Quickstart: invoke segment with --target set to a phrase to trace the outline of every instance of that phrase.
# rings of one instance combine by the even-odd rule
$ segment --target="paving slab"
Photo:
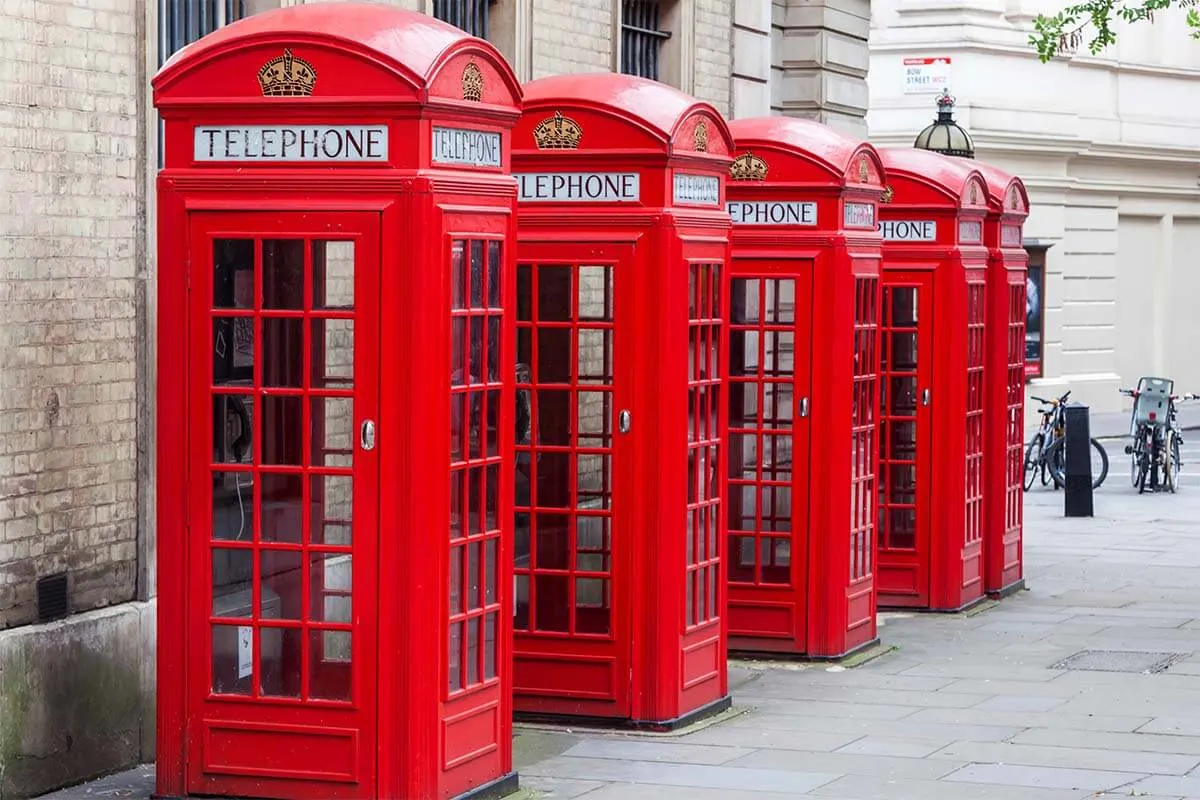
[[[1134,783],[1140,777],[1122,772],[1112,772],[1100,770],[1021,766],[1004,763],[1000,764],[973,764],[965,767],[944,778],[948,782],[957,782],[977,784],[997,784],[1038,788],[1097,791],[1114,789]]]
[[[1184,775],[1197,765],[1197,760],[1194,756],[1140,751],[1096,750],[1079,747],[1013,744],[1009,742],[995,743],[962,742],[951,744],[933,754],[929,758],[1014,765],[1153,774]]]
[[[1136,792],[1142,792],[1189,798],[1200,798],[1200,777],[1151,776],[1133,785],[1132,789]]]
[[[831,753],[805,753],[777,749],[757,751],[729,763],[729,767],[746,767],[808,772],[832,772],[846,774],[871,775],[888,779],[902,779],[935,780],[951,772],[961,765],[934,759],[853,754],[842,751]]]
[[[1035,788],[1018,785],[974,785],[965,790],[963,782],[941,781],[890,780],[876,777],[853,775],[847,776],[816,789],[810,795],[841,800],[852,797],[864,800],[1085,800],[1095,793],[1090,790]]]
[[[700,744],[695,742],[648,741],[644,739],[592,738],[581,741],[565,751],[563,755],[583,758],[629,760],[690,764],[721,765],[747,755],[755,751],[745,747]]]
[[[1200,736],[1161,735],[1149,733],[1119,733],[1095,731],[1072,731],[1068,740],[1071,746],[1103,750],[1116,750],[1179,754],[1200,758]],[[1064,736],[1061,731],[1043,728],[1031,728],[1009,739],[1014,744],[1057,746],[1064,742]]]
[[[893,756],[909,758],[923,758],[943,748],[952,742],[945,739],[928,739],[906,738],[867,735],[835,751],[837,753],[850,753],[874,756]]]
[[[591,780],[662,785],[681,787],[718,789],[743,792],[777,792],[803,794],[838,779],[841,775],[837,773],[699,765],[686,765],[640,761],[620,761],[559,756],[528,767],[526,774]]]

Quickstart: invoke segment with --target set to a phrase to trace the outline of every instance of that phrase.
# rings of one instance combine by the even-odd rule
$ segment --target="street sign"
[[[949,85],[951,66],[951,57],[931,57],[927,58],[904,58],[904,94],[916,94],[939,93]]]

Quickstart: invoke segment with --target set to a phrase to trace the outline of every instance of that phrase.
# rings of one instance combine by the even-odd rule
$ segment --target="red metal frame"
[[[429,17],[388,7],[355,5],[280,8],[225,27],[178,54],[154,79],[155,102],[166,123],[166,166],[159,176],[158,558],[159,573],[157,794],[168,798],[199,794],[293,798],[450,797],[516,785],[511,758],[511,520],[513,429],[514,182],[505,173],[521,88],[493,47]],[[376,161],[195,160],[194,126],[272,126],[381,126],[389,147]],[[434,125],[477,131],[498,143],[498,165],[433,164]],[[308,93],[264,97],[256,75],[286,50],[290,61],[275,64],[298,82],[298,68],[317,72]],[[376,441],[365,440],[367,421],[375,422]]]
[[[884,477],[881,483],[878,588],[880,606],[949,610],[963,609],[983,596],[985,386],[987,379],[985,348],[987,253],[982,237],[987,204],[986,182],[971,163],[922,150],[897,148],[880,150],[893,198],[880,208],[883,237],[884,326],[881,373],[884,379],[880,436]],[[911,320],[911,292],[916,294],[915,324]]]
[[[526,83],[524,113],[514,132],[513,164],[522,193],[518,217],[519,389],[531,420],[519,446],[517,587],[518,601],[514,642],[516,711],[537,717],[583,717],[665,728],[728,704],[721,568],[724,427],[722,335],[729,301],[721,287],[728,258],[729,221],[723,210],[722,177],[728,167],[730,142],[724,122],[715,110],[664,85],[625,75],[596,74],[549,78]],[[622,432],[622,412],[629,412],[629,429]],[[684,194],[674,203],[676,181]]]
[[[1024,394],[1027,371],[1025,356],[1026,316],[1026,279],[1029,256],[1023,245],[1023,224],[1029,213],[1028,197],[1022,181],[989,165],[981,164],[977,167],[987,182],[989,207],[984,226],[984,241],[988,249],[987,364],[985,459],[984,585],[986,593],[1002,596],[1023,589],[1023,518]]]
[[[881,240],[875,225],[877,204],[883,188],[879,157],[870,145],[844,137],[821,124],[796,119],[775,117],[732,121],[736,160],[730,171],[729,206],[735,223],[731,266],[730,453],[729,552],[729,648],[835,658],[876,641],[874,574],[876,508],[876,417],[878,410],[878,341]],[[789,505],[782,519],[775,508],[781,499]]]

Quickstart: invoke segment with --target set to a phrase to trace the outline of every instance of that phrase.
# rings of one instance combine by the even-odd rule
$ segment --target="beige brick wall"
[[[696,3],[695,24],[695,62],[694,93],[697,98],[710,102],[723,114],[728,114],[730,107],[731,70],[733,65],[731,41],[733,4],[731,0],[692,0]]]
[[[613,68],[614,51],[613,47],[614,13],[613,3],[620,0],[581,0],[575,3],[566,3],[561,0],[533,0],[530,7],[532,18],[532,79],[556,74],[607,71]]]
[[[141,5],[133,0],[107,0],[82,4],[21,0],[0,5],[0,262],[0,560],[0,628],[26,623],[36,617],[35,580],[40,576],[68,569],[73,609],[81,610],[133,598],[136,576],[135,267],[138,165],[136,93],[139,89],[135,16]]]

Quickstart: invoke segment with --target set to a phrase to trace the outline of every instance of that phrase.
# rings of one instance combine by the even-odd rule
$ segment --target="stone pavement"
[[[957,615],[886,614],[880,631],[884,642],[897,648],[860,666],[738,664],[734,670],[735,708],[720,720],[680,735],[623,735],[520,727],[515,745],[524,798],[602,800],[787,800],[804,797],[844,800],[1073,800],[1138,797],[1144,800],[1200,798],[1200,474],[1200,443],[1188,443],[1181,493],[1138,496],[1129,486],[1123,455],[1115,454],[1111,477],[1097,494],[1095,519],[1064,519],[1061,493],[1038,488],[1027,496],[1027,592]],[[48,796],[59,800],[102,797],[144,798],[149,794],[151,769],[144,769]],[[1135,669],[1123,672],[1059,668],[1061,662],[1084,651],[1113,651],[1092,656],[1092,667]],[[1170,664],[1160,672],[1137,671],[1158,660]]]

